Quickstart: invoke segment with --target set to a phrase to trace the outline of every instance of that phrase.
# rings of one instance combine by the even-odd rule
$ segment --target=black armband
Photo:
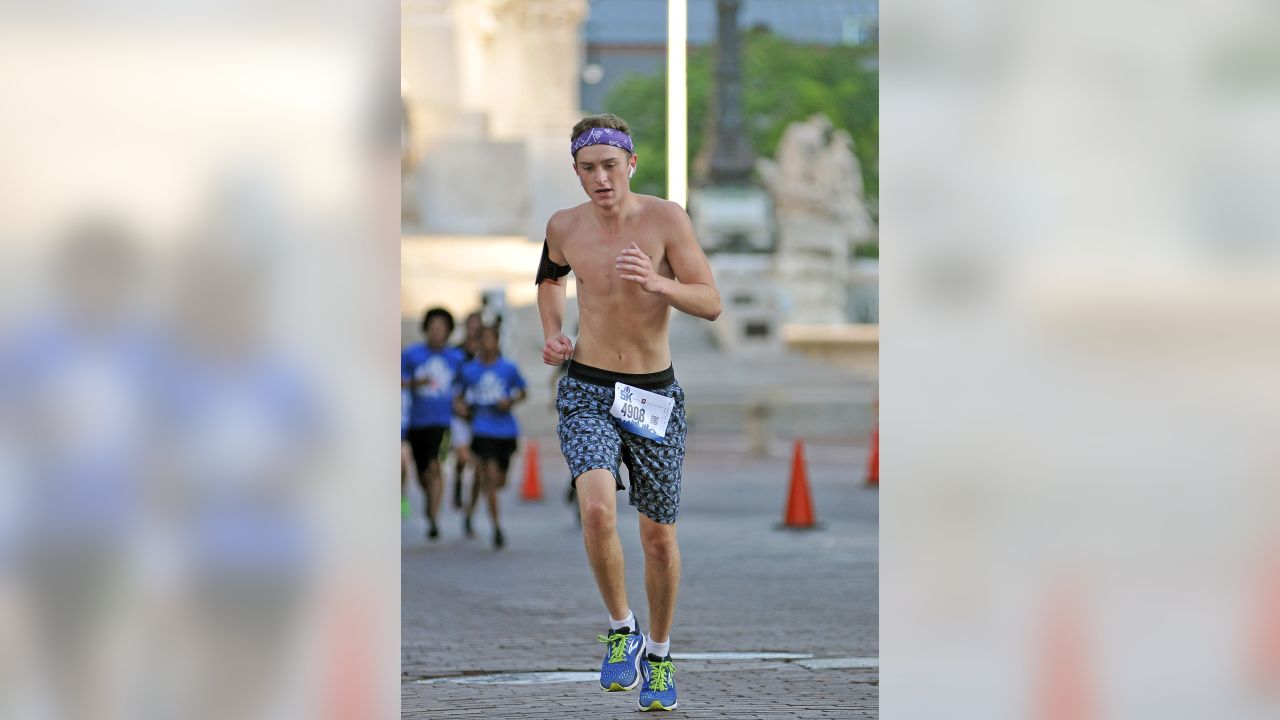
[[[539,285],[545,279],[557,280],[566,275],[571,271],[570,265],[560,265],[553,262],[549,259],[549,249],[546,240],[544,241],[541,258],[535,281],[535,285]]]

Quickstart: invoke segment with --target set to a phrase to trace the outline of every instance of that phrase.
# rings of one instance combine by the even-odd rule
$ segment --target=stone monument
[[[787,127],[779,143],[776,160],[762,159],[757,167],[773,199],[779,232],[774,271],[786,299],[789,323],[845,323],[849,317],[850,287],[856,273],[852,261],[854,245],[876,239],[876,228],[865,206],[860,169],[849,133],[834,128],[825,116],[817,115]]]
[[[405,0],[402,4],[403,92],[411,134],[405,153],[414,160],[405,177],[411,193],[402,219],[408,232],[429,234],[520,235],[540,240],[547,218],[555,210],[582,201],[567,152],[569,130],[580,116],[577,79],[580,65],[579,31],[587,12],[587,0]]]

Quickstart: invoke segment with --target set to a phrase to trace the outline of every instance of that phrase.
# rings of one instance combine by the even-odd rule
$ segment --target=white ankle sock
[[[666,641],[662,643],[655,642],[650,634],[647,638],[647,647],[646,652],[664,658],[669,654],[670,638]]]
[[[615,620],[610,617],[610,630],[616,630],[625,627],[629,628],[633,632],[637,630],[633,612],[629,611],[626,618],[622,620]]]

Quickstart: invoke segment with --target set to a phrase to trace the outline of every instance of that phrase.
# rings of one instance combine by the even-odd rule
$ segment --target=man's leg
[[[420,483],[425,496],[424,506],[426,510],[426,518],[428,522],[428,533],[431,538],[438,537],[437,522],[439,505],[441,500],[442,490],[441,465],[438,459],[433,458],[426,463],[425,472],[420,473]]]
[[[456,457],[454,467],[455,470],[453,482],[453,505],[455,509],[462,509],[462,504],[463,490],[462,486],[465,467],[465,462],[461,454],[461,449],[455,448]]]
[[[496,460],[489,459],[480,461],[480,465],[485,471],[485,482],[484,489],[489,511],[489,514],[493,527],[498,528],[500,520],[498,502],[498,493],[500,482],[500,469]]]
[[[470,456],[468,448],[464,445],[456,445],[454,449],[455,451],[455,473],[453,487],[453,504],[456,510],[464,508],[463,493],[463,488],[464,474],[468,464],[473,464]],[[474,469],[473,465],[473,486],[476,481]]]
[[[617,484],[611,472],[605,469],[593,469],[579,476],[576,484],[586,550],[601,596],[612,618],[624,619],[629,611],[625,587],[624,558],[616,527],[616,498]]]
[[[442,467],[439,460],[433,460],[429,465],[428,471],[429,493],[429,516],[433,524],[436,522],[442,497]]]
[[[484,468],[485,476],[485,491],[494,537],[495,548],[500,548],[506,543],[500,525],[498,494],[501,478],[499,465],[497,461],[492,459],[479,460],[479,466]]]
[[[471,485],[469,497],[465,504],[464,532],[467,537],[473,537],[472,520],[475,509],[479,503],[480,496],[484,485],[484,460],[477,457],[473,465],[473,481]]]
[[[640,519],[640,535],[645,557],[645,580],[649,609],[650,638],[659,643],[667,642],[673,621],[681,566],[675,524],[660,524],[641,514]]]
[[[680,559],[674,523],[661,524],[641,513],[640,520],[640,534],[645,556],[645,577],[650,619],[650,631],[646,646],[646,655],[642,664],[642,680],[637,705],[642,710],[664,709],[669,710],[677,708],[677,694],[673,676],[674,666],[670,661],[670,638],[680,573]]]

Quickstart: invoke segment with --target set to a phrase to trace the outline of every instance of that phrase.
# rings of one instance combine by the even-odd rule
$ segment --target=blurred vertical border
[[[0,442],[0,718],[386,718],[398,714],[399,558],[394,484],[376,479],[394,477],[397,389],[385,381],[399,351],[399,6],[383,2],[73,2],[0,4]]]
[[[881,7],[881,497],[882,705],[884,718],[1266,718],[1280,716],[1280,543],[1276,397],[1280,354],[1280,142],[1280,12],[1272,2],[927,2],[908,0]]]

